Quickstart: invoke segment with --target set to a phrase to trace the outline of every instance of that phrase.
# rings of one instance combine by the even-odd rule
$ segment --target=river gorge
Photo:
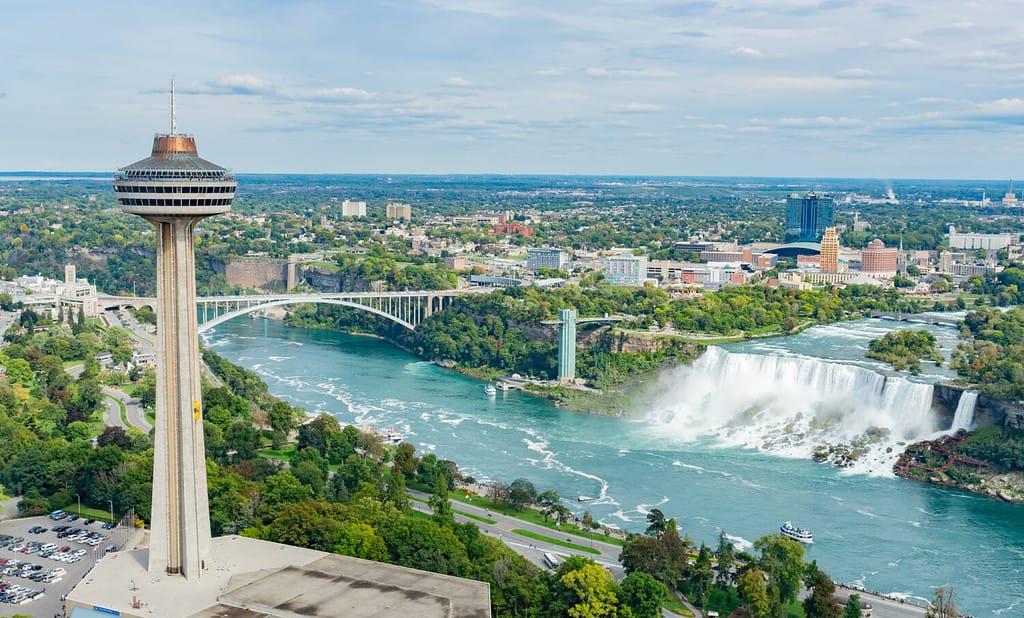
[[[642,532],[649,509],[658,507],[696,541],[715,544],[722,529],[743,549],[787,520],[812,530],[816,539],[806,553],[836,580],[883,592],[930,599],[934,586],[955,586],[963,611],[976,615],[1018,615],[1024,612],[1024,508],[952,489],[895,478],[890,470],[904,443],[948,432],[953,419],[932,409],[932,382],[952,375],[947,368],[926,364],[921,377],[900,376],[863,356],[868,341],[901,325],[874,319],[815,327],[798,335],[713,347],[691,367],[670,368],[648,382],[636,410],[625,410],[621,418],[560,411],[544,399],[515,391],[486,396],[482,383],[424,361],[377,339],[286,326],[277,321],[236,319],[204,335],[205,343],[224,357],[259,373],[275,394],[315,414],[327,411],[346,423],[398,430],[420,452],[433,452],[479,480],[528,478],[540,489],[556,489],[578,515],[586,508],[602,524]],[[858,456],[845,467],[813,462],[813,454],[823,445],[852,445]],[[955,343],[956,329],[928,325],[947,355]],[[591,502],[577,503],[576,496],[593,497]],[[964,409],[957,422],[971,422]]]

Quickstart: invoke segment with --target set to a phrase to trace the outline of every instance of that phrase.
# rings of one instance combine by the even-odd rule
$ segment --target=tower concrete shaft
[[[190,580],[200,578],[211,544],[200,381],[197,318],[195,304],[194,227],[200,219],[229,212],[237,185],[231,172],[199,157],[193,136],[175,132],[172,94],[172,133],[155,136],[151,156],[116,171],[113,185],[123,212],[141,216],[154,225],[157,238],[157,378],[151,534],[148,570],[154,573],[179,574]]]
[[[152,572],[180,573],[188,579],[198,578],[209,551],[211,537],[208,505],[197,326],[195,309],[194,245],[193,236],[194,227],[199,218],[172,218],[161,220],[147,217],[157,230],[157,378],[151,537],[148,568]]]

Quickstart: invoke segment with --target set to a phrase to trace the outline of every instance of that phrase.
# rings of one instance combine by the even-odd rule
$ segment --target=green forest
[[[981,392],[998,399],[1024,400],[1024,309],[1019,307],[1004,311],[985,308],[968,313],[964,320],[961,335],[967,339],[958,346],[954,353],[951,365],[966,382],[979,385]]]
[[[916,375],[922,371],[921,360],[926,359],[941,365],[944,359],[937,347],[936,339],[930,332],[923,330],[907,329],[888,333],[882,337],[871,341],[865,356],[888,363],[896,370],[902,370],[906,369]]]

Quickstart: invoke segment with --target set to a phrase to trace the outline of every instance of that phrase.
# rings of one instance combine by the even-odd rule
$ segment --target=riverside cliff
[[[894,466],[894,472],[900,477],[958,488],[1009,502],[1024,504],[1024,402],[1001,400],[983,394],[978,396],[969,425],[978,429],[971,431],[960,431],[955,435],[909,445]],[[947,384],[939,384],[934,387],[935,408],[952,422],[967,387]]]

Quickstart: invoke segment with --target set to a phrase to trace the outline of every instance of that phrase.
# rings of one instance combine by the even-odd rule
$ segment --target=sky
[[[201,157],[242,173],[452,173],[1024,179],[1024,0],[860,0],[414,0],[109,2],[103,1],[0,2],[0,171],[111,171],[148,155],[153,133],[169,131],[169,83],[176,80],[178,130],[195,133]]]

